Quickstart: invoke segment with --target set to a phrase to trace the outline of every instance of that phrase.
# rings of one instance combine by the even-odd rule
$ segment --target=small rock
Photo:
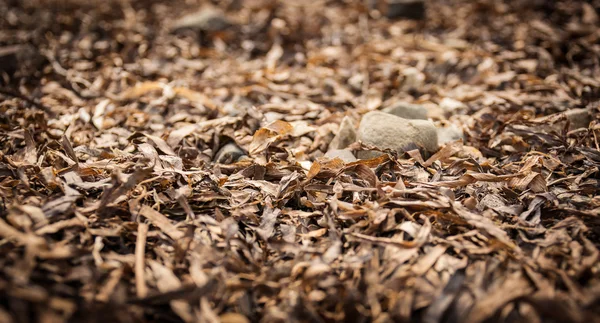
[[[228,143],[221,148],[217,153],[214,158],[215,162],[223,164],[230,164],[238,161],[241,157],[245,156],[245,152],[234,143]]]
[[[372,111],[363,116],[358,131],[358,140],[367,145],[371,145],[383,149],[392,149],[401,153],[415,145],[419,146],[428,152],[435,152],[438,148],[438,141],[436,128],[432,122],[424,120],[410,120],[402,118],[379,111]],[[370,158],[375,157],[377,154],[371,151],[360,151],[356,153],[359,159]]]
[[[440,101],[439,106],[443,109],[445,113],[449,114],[453,114],[460,110],[466,109],[468,107],[463,103],[461,102],[451,98],[445,98]]]
[[[427,104],[429,105],[424,106],[427,110],[427,117],[428,119],[437,120],[447,120],[446,114],[444,110],[436,104]]]
[[[488,194],[483,197],[479,203],[478,202],[477,208],[480,212],[486,209],[497,209],[506,206],[506,204],[505,199],[501,196],[497,194]]]
[[[419,89],[424,85],[426,77],[424,73],[413,67],[408,67],[410,68],[405,68],[402,72],[403,79],[401,88],[404,90],[408,90]]]
[[[399,102],[391,106],[382,110],[383,112],[391,114],[402,118],[409,119],[421,119],[426,120],[428,112],[426,108],[420,105],[403,102]]]
[[[588,128],[592,118],[589,110],[585,108],[577,108],[575,109],[571,109],[561,112],[550,115],[537,118],[535,121],[541,122],[541,125],[534,127],[537,131],[552,131],[559,132],[563,131],[567,121],[561,118],[565,115],[570,124],[569,126],[569,130],[573,130],[583,128]],[[549,120],[553,120],[554,124],[553,122],[550,126],[546,122]],[[561,120],[556,122],[556,119]]]
[[[329,150],[325,155],[325,157],[332,159],[336,158],[336,157],[341,159],[345,163],[349,163],[357,161],[356,157],[354,155],[350,150],[340,149]]]
[[[342,120],[341,124],[340,124],[338,132],[329,145],[328,150],[344,149],[356,141],[356,131],[353,123],[349,117],[345,116]]]
[[[464,135],[461,129],[453,124],[449,126],[441,128],[437,128],[438,144],[442,145],[449,142],[453,142],[459,140],[464,140]]]
[[[233,25],[227,18],[222,11],[211,7],[201,9],[197,12],[186,15],[175,21],[171,29],[173,31],[184,29],[193,29],[212,32],[217,31],[222,31],[232,26]]]
[[[582,108],[584,109],[571,109],[564,112],[570,122],[570,129],[588,128],[591,121],[591,117],[588,109]]]
[[[403,18],[419,20],[423,19],[425,16],[425,5],[424,0],[380,0],[380,8],[387,17],[391,19],[396,19]]]
[[[223,113],[229,116],[234,116],[232,117],[240,116],[246,114],[248,109],[252,107],[252,102],[240,96],[236,95],[231,101],[225,103],[222,109]]]
[[[357,91],[361,91],[362,89],[365,78],[366,77],[362,74],[358,73],[349,78],[347,82],[353,90]]]

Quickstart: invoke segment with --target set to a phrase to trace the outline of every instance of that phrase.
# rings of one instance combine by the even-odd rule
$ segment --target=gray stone
[[[229,143],[220,148],[214,158],[215,162],[223,164],[230,164],[238,161],[241,157],[245,156],[245,152],[234,143]]]
[[[420,105],[403,102],[398,102],[391,106],[382,110],[383,112],[391,114],[402,118],[409,119],[420,119],[427,120],[427,109]]]
[[[506,206],[506,202],[504,198],[501,196],[497,194],[488,194],[483,197],[479,203],[478,202],[477,208],[480,212],[486,209],[498,209]]]
[[[230,116],[236,117],[237,116],[241,116],[247,113],[247,110],[252,107],[252,102],[248,100],[243,97],[236,95],[231,101],[227,102],[223,105],[222,112]]]
[[[461,129],[456,126],[452,124],[451,126],[441,128],[437,128],[438,144],[441,145],[446,144],[444,143],[452,142],[460,140],[464,140],[464,135]]]
[[[440,101],[439,106],[447,115],[451,115],[456,114],[460,112],[462,112],[467,109],[467,106],[463,103],[457,100],[450,98],[445,98]]]
[[[233,25],[227,18],[222,11],[215,8],[208,7],[198,10],[198,11],[184,16],[175,21],[170,31],[175,31],[183,29],[192,29],[206,31],[222,31],[232,26]]]
[[[360,74],[356,74],[349,78],[347,82],[353,90],[357,91],[361,91],[364,83],[365,78],[364,75],[359,73]]]
[[[588,128],[591,121],[591,117],[588,109],[571,109],[564,112],[570,122],[570,129]]]
[[[346,163],[349,163],[357,161],[356,157],[354,155],[350,150],[340,149],[329,150],[324,156],[333,159],[337,157]]]
[[[535,131],[554,131],[559,133],[562,132],[566,125],[567,120],[569,121],[569,129],[570,131],[583,128],[588,128],[591,121],[592,121],[592,117],[589,109],[583,108],[578,108],[574,109],[571,109],[561,112],[537,118],[538,119],[534,119],[542,124],[534,127]],[[549,125],[547,120],[552,120],[555,122]],[[562,119],[566,115],[566,120]],[[559,121],[555,121],[558,119]]]
[[[356,130],[353,123],[350,118],[347,116],[342,119],[340,126],[338,132],[329,145],[328,150],[344,149],[356,141]]]
[[[438,141],[436,128],[432,122],[424,120],[410,120],[402,118],[379,111],[372,111],[363,116],[358,130],[357,137],[363,144],[370,145],[383,149],[391,149],[400,153],[412,149],[415,145],[427,152],[434,153],[438,148]],[[360,159],[376,157],[377,153],[362,151],[357,153],[357,157]]]

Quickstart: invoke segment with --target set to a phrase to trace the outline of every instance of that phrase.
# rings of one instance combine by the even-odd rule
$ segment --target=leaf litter
[[[324,1],[302,2],[267,0],[235,1],[113,1],[91,4],[80,0],[0,2],[0,76],[0,322],[77,322],[81,321],[190,322],[310,321],[411,322],[599,321],[600,317],[600,231],[599,112],[600,93],[599,2],[558,1],[430,1],[424,20],[389,19],[363,1]],[[436,125],[461,124],[466,139],[447,143],[429,157],[416,148],[403,154],[354,143],[347,150],[380,150],[380,157],[350,162],[324,157],[342,121],[350,125],[364,114],[399,101],[422,104]],[[218,164],[219,150],[230,143],[244,157]]]

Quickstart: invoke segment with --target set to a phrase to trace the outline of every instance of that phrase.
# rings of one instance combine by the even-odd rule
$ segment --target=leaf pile
[[[429,2],[425,21],[389,20],[360,1],[297,1],[257,0],[223,2],[114,0],[102,2],[25,0],[0,2],[0,45],[21,46],[13,60],[3,62],[0,97],[0,322],[244,322],[253,321],[274,322],[425,322],[600,321],[600,173],[599,124],[600,74],[600,2],[459,0]],[[465,130],[466,142],[449,143],[428,159],[416,150],[400,156],[388,152],[379,158],[348,163],[322,158],[344,115],[355,117],[398,101],[422,103],[438,126],[453,123]],[[215,4],[228,23],[214,28],[172,30],[181,16]],[[231,164],[214,163],[217,150],[233,141],[247,156]]]

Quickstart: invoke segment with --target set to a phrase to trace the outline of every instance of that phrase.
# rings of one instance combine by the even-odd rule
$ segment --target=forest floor
[[[534,1],[460,0],[429,1],[424,19],[392,19],[356,0],[281,1],[275,0],[216,1],[211,9],[206,1],[78,0],[0,0],[0,177],[0,322],[541,322],[600,322],[600,152],[598,140],[600,133],[600,1]],[[345,116],[357,126],[365,113],[385,108],[397,102],[421,104],[436,127],[453,125],[463,131],[465,139],[447,143],[430,155],[416,149],[403,153],[386,149],[380,157],[347,163],[323,157]],[[356,143],[349,148],[355,152],[375,148]],[[234,150],[217,156],[223,146]],[[199,11],[193,20],[180,18]]]

